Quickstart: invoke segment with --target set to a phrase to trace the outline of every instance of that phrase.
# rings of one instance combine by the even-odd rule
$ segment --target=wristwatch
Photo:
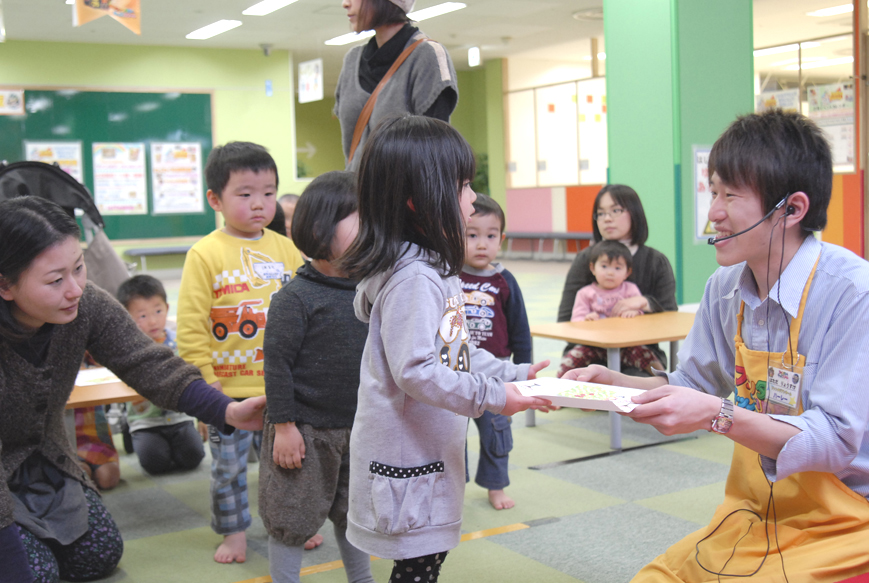
[[[717,416],[712,420],[711,431],[721,434],[726,434],[732,427],[734,419],[734,405],[732,401],[722,398],[721,401],[721,407]]]

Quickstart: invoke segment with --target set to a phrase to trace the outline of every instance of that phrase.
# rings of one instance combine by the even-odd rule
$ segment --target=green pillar
[[[650,236],[647,244],[665,253],[673,265],[677,283],[677,300],[681,303],[698,302],[708,278],[717,266],[711,246],[695,239],[695,218],[693,146],[710,146],[737,116],[753,111],[753,61],[752,0],[604,0],[609,160],[609,182],[629,184],[640,194],[649,223]]]

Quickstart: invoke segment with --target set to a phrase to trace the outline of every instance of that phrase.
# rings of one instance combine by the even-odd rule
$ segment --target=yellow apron
[[[869,571],[869,501],[851,490],[832,474],[820,472],[800,472],[773,484],[773,507],[769,512],[768,528],[764,528],[770,497],[770,486],[761,468],[759,454],[736,443],[725,490],[725,500],[718,508],[708,526],[682,539],[638,573],[633,582],[712,582],[720,580],[736,580],[735,574],[745,576],[759,570],[747,580],[761,582],[784,582],[786,573],[789,583],[833,583]],[[757,381],[766,383],[768,366],[794,365],[805,366],[805,355],[798,355],[794,364],[790,353],[767,353],[748,349],[741,338],[744,304],[740,308],[735,345],[735,371],[737,396],[763,410],[757,395]],[[815,270],[813,269],[803,292],[798,314],[791,324],[791,346],[796,347],[806,300]],[[741,509],[750,510],[760,515],[761,519],[746,511],[733,512]]]

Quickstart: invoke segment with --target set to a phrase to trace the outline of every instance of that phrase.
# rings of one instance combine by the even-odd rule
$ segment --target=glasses
[[[605,218],[610,217],[616,219],[627,211],[621,207],[616,207],[607,212],[605,211],[599,211],[592,216],[597,221],[603,220]]]

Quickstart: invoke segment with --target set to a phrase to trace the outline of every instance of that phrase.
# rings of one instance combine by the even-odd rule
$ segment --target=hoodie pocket
[[[369,468],[370,493],[374,520],[374,530],[379,533],[390,535],[401,534],[413,529],[424,527],[432,523],[432,507],[437,483],[444,477],[444,462],[438,461],[427,465],[409,468],[395,467],[371,461]]]

